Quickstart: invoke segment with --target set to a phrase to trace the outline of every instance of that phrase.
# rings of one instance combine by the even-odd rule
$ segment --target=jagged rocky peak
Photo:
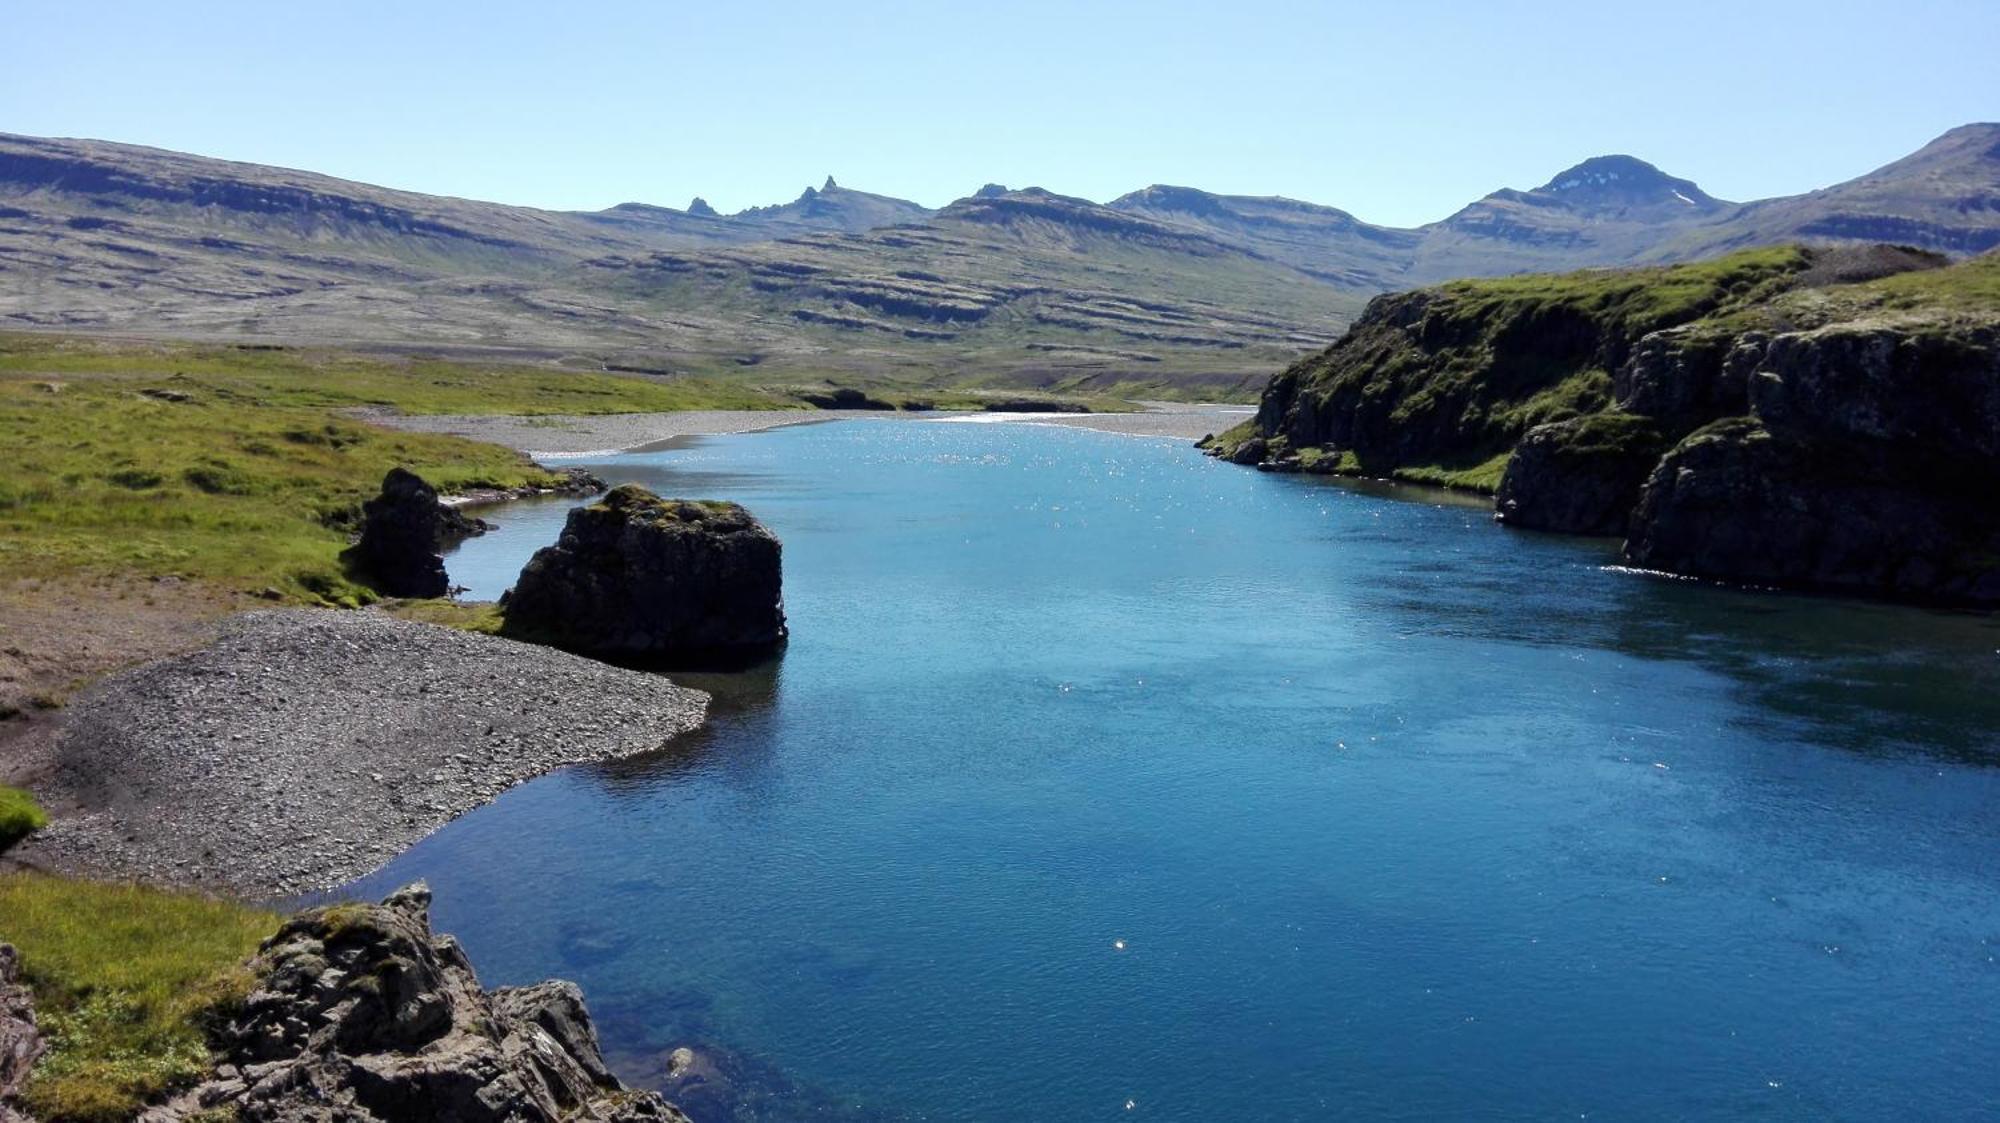
[[[699,217],[720,217],[719,213],[703,197],[695,196],[685,209],[689,215]]]
[[[831,192],[838,189],[838,185],[832,175],[828,175],[825,180],[823,185],[820,189],[822,193],[827,192]]]
[[[1584,208],[1611,207],[1673,203],[1696,210],[1712,209],[1723,205],[1691,181],[1668,175],[1652,164],[1632,156],[1619,154],[1593,157],[1562,172],[1534,191],[1536,195],[1555,196],[1570,205]]]
[[[972,197],[984,199],[1000,197],[1009,193],[1009,188],[1002,184],[996,183],[987,183],[977,190]]]

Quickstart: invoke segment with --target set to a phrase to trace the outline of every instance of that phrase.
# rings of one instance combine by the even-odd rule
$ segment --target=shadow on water
[[[711,696],[708,721],[701,727],[674,739],[655,752],[580,767],[576,772],[610,797],[643,798],[680,777],[704,770],[718,752],[726,755],[729,775],[754,778],[776,753],[775,745],[767,738],[745,735],[765,722],[777,707],[783,667],[782,660],[773,657],[744,670],[675,672],[667,676],[678,685],[705,691]]]
[[[1407,561],[1361,593],[1364,604],[1402,622],[1409,634],[1564,648],[1581,645],[1646,660],[1690,664],[1723,675],[1774,731],[1803,732],[1814,742],[1868,755],[1925,754],[1972,765],[2000,766],[2000,620],[1985,614],[1871,602],[1834,596],[1742,588],[1617,569],[1617,541],[1490,528],[1498,542],[1470,542],[1402,524],[1371,533]],[[1448,507],[1432,489],[1342,482],[1336,486],[1374,496]]]

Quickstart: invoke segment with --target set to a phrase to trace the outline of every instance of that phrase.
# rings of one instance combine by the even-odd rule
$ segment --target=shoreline
[[[78,694],[60,717],[55,769],[37,789],[60,814],[8,853],[11,862],[57,873],[222,891],[253,899],[279,899],[338,887],[382,867],[446,824],[527,781],[567,766],[630,758],[659,750],[706,723],[709,696],[653,674],[620,668],[546,647],[395,618],[379,610],[279,609],[232,616],[213,644],[109,676]]]
[[[739,434],[797,425],[861,419],[970,424],[1020,424],[1081,429],[1129,436],[1194,441],[1207,434],[1222,431],[1255,414],[1254,405],[1144,402],[1144,411],[1087,414],[950,411],[931,412],[811,410],[728,411],[710,410],[592,415],[404,414],[375,410],[353,413],[358,419],[401,431],[450,434],[511,448],[539,461],[582,459],[650,450],[684,438]]]

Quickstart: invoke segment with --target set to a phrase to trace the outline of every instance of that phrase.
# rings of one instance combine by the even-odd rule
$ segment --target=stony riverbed
[[[55,869],[276,896],[331,886],[365,873],[440,826],[521,781],[565,765],[644,754],[703,723],[708,697],[664,679],[513,641],[395,619],[381,613],[299,609],[252,613],[231,620],[214,646],[112,676],[76,697],[63,724],[49,795],[78,808],[19,848],[14,857]]]

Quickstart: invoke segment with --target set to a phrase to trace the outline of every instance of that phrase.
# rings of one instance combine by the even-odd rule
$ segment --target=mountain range
[[[1456,277],[1680,261],[1770,242],[1900,242],[1964,257],[2000,246],[2000,124],[1972,124],[1951,131],[1904,159],[1823,191],[1745,203],[1725,201],[1630,155],[1592,157],[1530,190],[1500,189],[1438,222],[1412,229],[1372,225],[1336,208],[1281,198],[1219,195],[1188,187],[1152,186],[1101,204],[1031,188],[988,186],[940,209],[840,186],[831,178],[788,203],[723,215],[699,199],[681,209],[633,202],[594,212],[563,212],[397,191],[313,174],[106,142],[0,135],[0,326],[483,354],[670,373],[759,368],[760,377],[844,381],[862,377],[1199,395],[1247,393],[1294,356],[1329,343],[1372,295]]]

